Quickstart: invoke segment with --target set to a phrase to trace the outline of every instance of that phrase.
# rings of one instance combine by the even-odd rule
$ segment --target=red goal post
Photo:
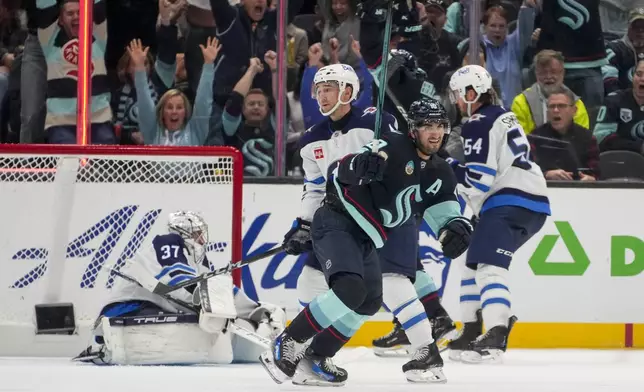
[[[2,266],[2,301],[0,305],[0,333],[5,343],[0,343],[0,355],[48,355],[39,348],[26,352],[24,347],[34,343],[34,305],[46,303],[73,303],[77,333],[84,336],[104,303],[116,277],[112,270],[119,268],[136,254],[149,249],[152,238],[158,234],[167,233],[167,215],[175,210],[189,210],[201,213],[209,227],[208,258],[215,268],[240,259],[242,254],[242,207],[243,161],[239,150],[227,147],[194,147],[148,146],[142,147],[59,145],[0,145],[0,250]],[[55,350],[50,355],[75,355],[77,348],[88,342],[84,341],[81,345]],[[236,285],[240,284],[240,270],[236,270],[233,275]]]

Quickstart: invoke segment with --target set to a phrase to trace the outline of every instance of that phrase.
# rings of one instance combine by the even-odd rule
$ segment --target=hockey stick
[[[393,0],[389,0],[386,17],[385,28],[383,38],[383,45],[381,59],[381,69],[378,78],[379,87],[377,104],[376,106],[377,110],[375,123],[374,136],[374,141],[372,144],[372,152],[377,153],[378,151],[378,146],[375,141],[380,137],[384,103],[387,79],[387,75],[389,52],[393,19]]]
[[[233,270],[274,255],[284,251],[283,245],[270,250],[237,262],[231,262],[229,265],[201,275],[197,277],[184,281],[173,286],[169,286],[159,282],[152,292],[163,296],[179,289],[196,284],[204,280],[206,280],[214,276],[231,272]]]

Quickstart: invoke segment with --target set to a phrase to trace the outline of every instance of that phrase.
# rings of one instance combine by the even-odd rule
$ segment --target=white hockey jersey
[[[355,153],[373,140],[377,108],[370,107],[362,111],[352,107],[350,114],[337,122],[333,122],[328,117],[323,121],[308,129],[300,139],[300,154],[303,160],[304,180],[304,189],[302,198],[300,218],[304,220],[311,221],[315,212],[320,206],[325,196],[328,176],[330,166],[341,158],[351,153]],[[387,132],[398,132],[398,125],[396,119],[390,114],[384,111],[381,126],[382,133]]]
[[[539,213],[551,214],[546,182],[541,170],[530,158],[530,144],[515,114],[499,106],[488,105],[478,109],[462,127],[462,134],[465,162],[461,163],[452,160],[452,166],[459,182],[459,189],[476,215],[494,207],[505,206],[519,206]]]

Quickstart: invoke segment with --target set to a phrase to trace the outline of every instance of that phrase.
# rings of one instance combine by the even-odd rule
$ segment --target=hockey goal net
[[[175,210],[190,210],[202,214],[209,227],[207,255],[213,267],[220,267],[241,257],[241,226],[243,165],[240,153],[232,148],[65,146],[39,145],[0,145],[0,215],[1,219],[0,250],[2,264],[0,314],[0,355],[73,355],[86,346],[89,328],[103,305],[117,277],[114,273],[137,253],[149,249],[154,235],[167,233],[167,215]],[[36,306],[54,303],[72,304],[76,331],[71,335],[45,336],[37,334]],[[234,278],[239,285],[238,270]]]

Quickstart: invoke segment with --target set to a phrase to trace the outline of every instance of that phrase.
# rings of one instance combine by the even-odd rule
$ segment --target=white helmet
[[[468,106],[468,115],[471,115],[471,104],[475,103],[478,101],[482,94],[490,92],[492,89],[492,78],[488,71],[483,67],[478,65],[469,65],[459,68],[452,76],[449,84],[450,90],[450,98],[454,104],[460,96]],[[468,101],[466,97],[467,88],[472,88],[477,94],[473,101]]]
[[[178,211],[169,214],[168,221],[168,228],[169,232],[178,234],[182,237],[190,253],[194,255],[196,264],[199,264],[205,253],[204,245],[208,242],[208,227],[203,218],[197,213],[189,211]]]
[[[333,64],[320,68],[316,73],[314,79],[314,86],[317,88],[318,83],[333,82],[337,82],[339,89],[338,101],[331,110],[325,113],[320,105],[320,111],[325,117],[331,114],[342,104],[348,104],[357,99],[360,88],[360,82],[358,77],[354,70],[351,66],[344,64]],[[352,96],[348,102],[343,102],[341,98],[348,83],[352,86]]]

